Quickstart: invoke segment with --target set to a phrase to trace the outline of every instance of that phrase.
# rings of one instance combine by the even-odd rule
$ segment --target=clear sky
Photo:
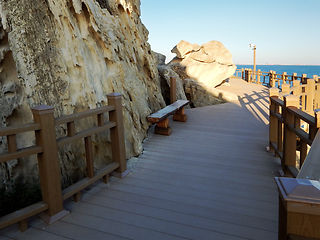
[[[171,49],[182,39],[192,43],[202,44],[214,40],[222,42],[226,48],[230,50],[235,64],[253,64],[253,51],[248,45],[254,43],[257,47],[257,64],[301,64],[320,65],[320,0],[230,0],[226,1],[206,0],[196,1],[192,0],[141,0],[141,18],[143,23],[149,31],[149,42],[153,50],[167,56],[167,61],[172,59],[176,55],[171,53]]]

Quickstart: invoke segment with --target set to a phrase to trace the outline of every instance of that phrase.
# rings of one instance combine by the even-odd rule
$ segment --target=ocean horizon
[[[259,69],[263,72],[268,72],[271,70],[276,71],[276,73],[281,74],[286,71],[288,75],[292,75],[292,73],[297,73],[298,76],[302,76],[302,74],[307,74],[308,79],[309,78],[313,78],[313,75],[317,75],[320,76],[320,65],[300,65],[302,64],[296,65],[292,65],[272,64],[267,64],[263,65],[261,64],[255,66],[258,71]],[[245,68],[249,68],[253,69],[253,65],[236,64],[237,68],[238,69]]]

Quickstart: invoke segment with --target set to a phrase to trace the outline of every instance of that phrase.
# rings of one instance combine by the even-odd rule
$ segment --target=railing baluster
[[[75,124],[73,120],[72,122],[68,122],[67,125],[67,133],[69,137],[73,137],[74,136],[76,131],[75,128]]]
[[[16,140],[16,136],[15,134],[13,135],[8,135],[7,137],[8,151],[9,153],[13,153],[17,152],[17,145]]]
[[[97,117],[98,126],[104,126],[104,114],[98,114]]]
[[[86,155],[87,171],[87,177],[92,178],[94,177],[94,167],[93,158],[92,143],[91,136],[87,136],[89,137],[84,138],[85,144]]]

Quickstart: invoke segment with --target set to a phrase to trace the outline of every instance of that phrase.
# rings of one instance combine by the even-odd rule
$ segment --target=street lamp
[[[256,45],[252,44],[249,44],[249,47],[253,48],[251,49],[254,50],[254,74],[253,75],[255,80],[256,70]]]

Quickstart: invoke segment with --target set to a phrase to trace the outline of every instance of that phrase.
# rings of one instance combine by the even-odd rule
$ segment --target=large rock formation
[[[155,55],[157,59],[158,65],[158,69],[160,78],[162,95],[167,105],[171,104],[170,103],[170,78],[175,76],[176,80],[176,99],[179,100],[186,100],[186,96],[184,88],[184,84],[182,80],[176,72],[169,66],[165,64],[165,62],[166,56],[159,53],[154,52]]]
[[[107,104],[106,95],[111,92],[119,92],[123,94],[123,107],[125,130],[126,158],[140,154],[142,150],[142,142],[150,125],[145,116],[165,106],[161,92],[156,59],[147,41],[149,33],[140,20],[140,0],[9,0],[0,2],[0,15],[1,19],[0,32],[0,89],[0,103],[1,127],[33,121],[30,107],[43,104],[55,107],[55,116],[57,117],[103,106]],[[78,142],[59,149],[60,162],[63,184],[65,186],[69,185],[85,175],[84,150],[83,142]],[[14,179],[20,175],[36,178],[37,164],[35,157],[20,159],[1,164],[0,173],[0,179]],[[96,169],[110,161],[111,154],[109,134],[93,136],[93,147]],[[33,133],[18,136],[18,148],[34,143]],[[78,123],[76,127],[78,131],[90,124],[93,120]],[[66,126],[62,126],[56,130],[58,135],[64,135]],[[0,151],[6,148],[6,139],[0,139]]]
[[[212,41],[200,46],[197,44],[191,44],[183,40],[172,49],[172,52],[178,55],[169,64],[165,64],[165,56],[155,52],[158,60],[158,67],[162,89],[162,94],[167,104],[169,101],[170,85],[169,83],[171,75],[177,78],[177,99],[183,99],[187,98],[190,102],[190,107],[200,107],[204,106],[224,103],[224,102],[237,100],[237,96],[233,94],[217,89],[215,87],[225,81],[234,74],[236,67],[232,62],[232,54],[223,45],[223,44],[217,41]]]
[[[225,48],[221,42],[217,41],[211,41],[200,46],[197,44],[191,44],[186,41],[182,40],[171,51],[177,55],[170,63],[170,65],[177,65],[178,70],[185,73],[185,78],[190,78],[195,80],[207,86],[214,87],[220,84],[224,80],[230,77],[235,73],[236,67],[232,61],[232,56],[229,50]]]

